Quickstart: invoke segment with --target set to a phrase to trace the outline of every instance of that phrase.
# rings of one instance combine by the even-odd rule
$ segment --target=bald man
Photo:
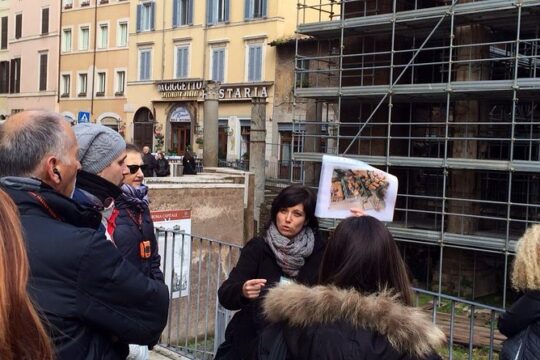
[[[73,192],[77,172],[80,166],[77,156],[78,147],[73,130],[59,114],[43,111],[26,111],[14,115],[0,127],[0,185],[13,198],[19,209],[24,230],[31,272],[28,289],[38,309],[44,315],[55,349],[56,359],[125,359],[128,353],[128,344],[150,345],[156,343],[166,323],[168,307],[168,290],[163,283],[146,277],[122,257],[112,242],[106,240],[104,233],[99,230],[101,215],[96,210],[78,205],[70,197]]]

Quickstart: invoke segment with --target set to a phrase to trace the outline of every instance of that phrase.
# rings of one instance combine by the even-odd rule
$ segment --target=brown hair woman
[[[17,208],[8,195],[0,189],[0,320],[0,357],[5,360],[32,359],[48,360],[54,358],[49,338],[37,312],[28,296],[26,288],[28,279],[29,267]]]

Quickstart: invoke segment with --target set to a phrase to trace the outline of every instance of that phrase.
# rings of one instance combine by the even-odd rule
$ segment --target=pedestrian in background
[[[190,147],[188,146],[185,151],[182,161],[183,167],[183,174],[188,175],[197,175],[196,162]]]
[[[503,345],[500,360],[517,359],[523,360],[538,359],[540,352],[540,225],[534,225],[526,231],[517,244],[511,280],[513,288],[523,294],[505,313],[500,316],[498,326],[500,332],[509,338]],[[519,351],[520,356],[516,357]]]
[[[370,216],[349,217],[340,223],[329,241],[321,263],[319,286],[309,287],[302,284],[281,284],[268,292],[263,304],[265,316],[273,325],[267,328],[262,335],[257,359],[286,359],[278,356],[272,351],[280,351],[282,357],[293,360],[342,360],[347,359],[384,360],[441,359],[435,352],[444,342],[445,337],[442,331],[435,326],[421,309],[413,307],[411,285],[406,268],[394,239],[383,223]]]
[[[151,154],[150,149],[148,146],[144,146],[143,149],[143,162],[146,166],[145,170],[143,172],[145,177],[153,177],[156,167],[156,159],[152,153]]]
[[[27,285],[29,273],[29,268],[21,226],[16,206],[8,195],[0,189],[0,320],[0,357],[5,360],[31,359],[52,360],[53,356],[51,343],[39,316],[27,292]]]
[[[78,160],[79,150],[75,135],[69,123],[60,114],[44,111],[24,111],[14,115],[0,127],[0,185],[15,202],[19,210],[30,267],[28,290],[38,309],[44,317],[44,323],[54,345],[55,359],[60,360],[87,359],[126,359],[129,343],[145,345],[156,343],[167,321],[169,297],[167,288],[162,282],[148,278],[122,257],[112,242],[107,240],[101,225],[101,214],[93,208],[84,207],[70,198],[74,191],[77,172],[81,166]]]
[[[170,168],[168,160],[165,157],[163,151],[159,150],[157,153],[156,170],[156,175],[159,177],[165,177],[170,175]]]
[[[220,303],[229,310],[239,310],[228,325],[225,336],[226,340],[217,351],[216,359],[252,360],[255,354],[257,338],[266,324],[262,316],[260,302],[267,290],[279,283],[293,281],[311,286],[317,282],[320,263],[325,246],[319,232],[318,221],[314,214],[316,202],[316,197],[312,190],[302,185],[291,185],[280,192],[271,204],[271,219],[264,233],[251,239],[242,250],[238,262],[231,272],[228,278],[220,287],[218,293]]]

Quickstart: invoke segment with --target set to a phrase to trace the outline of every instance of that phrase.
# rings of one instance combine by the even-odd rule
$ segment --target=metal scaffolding
[[[501,258],[502,307],[506,304],[509,260],[514,251],[515,242],[528,226],[540,222],[540,112],[537,106],[537,97],[540,93],[540,1],[522,0],[447,1],[443,0],[300,0],[298,6],[298,33],[314,38],[314,42],[296,44],[296,101],[312,101],[319,109],[311,119],[298,113],[292,132],[303,145],[292,157],[303,164],[303,182],[316,183],[310,168],[318,165],[324,153],[357,158],[397,176],[400,184],[394,222],[388,226],[401,242],[426,245],[438,253],[437,291],[442,292],[445,248],[461,249],[466,252],[492,254]],[[333,220],[323,220],[322,224],[330,228],[336,224]]]

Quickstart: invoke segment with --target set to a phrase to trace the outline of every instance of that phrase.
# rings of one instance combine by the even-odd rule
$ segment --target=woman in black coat
[[[522,347],[523,355],[519,359],[537,359],[540,353],[540,225],[535,225],[528,229],[517,244],[516,253],[511,281],[513,286],[516,290],[524,293],[505,313],[500,316],[498,327],[501,333],[510,338],[514,337],[528,328],[531,328],[524,340]],[[508,353],[503,347],[503,352],[508,355],[515,355]]]
[[[243,249],[237,264],[230,273],[229,277],[220,287],[218,293],[220,303],[229,310],[239,310],[228,325],[226,332],[226,342],[217,350],[216,359],[252,360],[255,353],[257,337],[266,324],[261,315],[260,303],[268,289],[279,283],[293,281],[308,285],[316,284],[320,264],[325,246],[319,235],[318,222],[314,214],[316,201],[315,195],[309,188],[299,185],[292,185],[282,190],[272,203],[271,220],[264,234],[251,239]]]
[[[282,358],[271,353],[278,348],[276,338],[286,350],[286,360],[339,360],[354,359],[371,360],[440,359],[435,350],[444,343],[445,336],[420,309],[412,306],[411,286],[407,271],[394,239],[383,223],[369,216],[347,218],[339,224],[328,243],[321,265],[319,286],[311,287],[300,284],[281,284],[268,292],[263,305],[265,315],[272,325],[265,329],[261,337],[257,360]]]
[[[164,282],[164,276],[160,269],[160,256],[158,252],[158,247],[155,235],[154,225],[151,219],[147,196],[148,188],[142,184],[144,177],[143,171],[145,166],[138,148],[134,145],[128,144],[126,148],[127,152],[126,163],[130,173],[125,176],[122,188],[123,194],[116,199],[115,206],[119,213],[115,220],[114,240],[117,247],[123,257],[129,261],[148,277]]]

